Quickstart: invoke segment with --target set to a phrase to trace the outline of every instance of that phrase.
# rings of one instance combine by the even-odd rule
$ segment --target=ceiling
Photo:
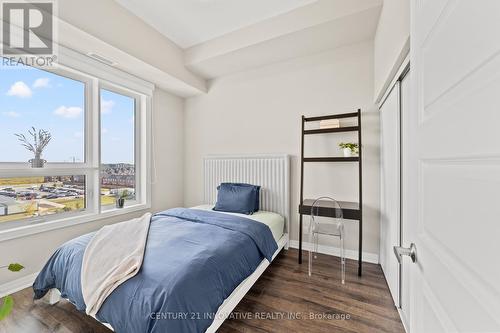
[[[185,65],[193,72],[205,78],[211,79],[285,61],[295,58],[313,55],[357,43],[365,42],[373,39],[376,29],[380,12],[380,7],[372,7],[354,13],[332,19],[320,24],[315,24],[306,28],[295,30],[270,38],[268,34],[256,34],[261,39],[251,38],[251,31],[238,31],[231,34],[235,36],[226,35],[222,40],[214,40],[186,50],[185,55]],[[298,26],[298,17],[290,28]],[[273,25],[277,25],[277,21],[273,20]]]
[[[373,40],[377,27],[383,0],[115,0],[183,49],[184,64],[188,70],[204,79],[211,79],[295,58],[316,54],[348,45]]]
[[[318,0],[115,0],[120,4],[156,29],[182,48],[187,48],[210,40],[223,35],[251,25],[309,4],[316,2]]]

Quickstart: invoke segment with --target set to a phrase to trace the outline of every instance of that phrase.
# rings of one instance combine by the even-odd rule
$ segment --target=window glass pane
[[[135,199],[136,178],[135,171],[135,99],[131,97],[107,90],[101,88],[101,172],[100,176],[101,188],[101,205],[105,208],[115,207],[116,198],[122,196],[125,200],[125,205]]]
[[[25,135],[29,145],[34,145],[34,139],[28,131],[33,127],[38,131],[43,130],[50,134],[51,140],[42,152],[41,158],[51,162],[84,162],[84,119],[85,83],[38,69],[25,66],[14,68],[0,70],[0,162],[25,162],[34,158],[35,154],[27,149],[15,134]]]
[[[52,176],[20,177],[0,178],[0,230],[7,222],[17,221],[25,219],[86,210],[85,193],[85,176],[81,175],[73,175],[71,176]]]

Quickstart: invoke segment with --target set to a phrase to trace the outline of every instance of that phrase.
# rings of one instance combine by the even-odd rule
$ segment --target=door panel
[[[400,100],[400,83],[397,82],[380,108],[381,137],[381,217],[380,262],[390,290],[396,306],[399,306],[399,265],[397,260],[393,253],[393,246],[400,246],[400,196],[399,167],[400,163],[399,154],[399,145],[400,141],[399,126]]]
[[[448,1],[440,14],[439,18],[420,47],[422,52],[423,94],[424,112],[428,112],[428,108],[439,99],[444,97],[449,90],[479,69],[486,63],[492,60],[492,56],[496,58],[500,49],[500,38],[498,38],[498,14],[500,10],[500,1],[493,1]]]
[[[462,281],[465,277],[464,274],[471,275],[471,282],[479,283],[478,290],[482,289],[485,283],[489,285],[491,290],[496,296],[500,298],[500,277],[498,269],[483,255],[494,250],[500,234],[500,223],[491,223],[490,213],[500,217],[500,206],[498,202],[500,195],[500,165],[498,161],[492,162],[472,161],[428,161],[421,164],[422,183],[425,196],[421,197],[422,207],[422,233],[427,237],[429,242],[436,242],[441,249],[439,253],[444,252],[458,264],[454,266],[462,276]],[[463,207],[462,209],[442,209],[454,206]],[[480,242],[474,236],[474,232],[480,237]],[[467,246],[466,243],[474,243],[474,246]],[[486,234],[480,230],[490,230]],[[449,192],[458,194],[449,196]]]
[[[449,0],[430,1],[416,0],[412,2],[411,52],[412,76],[411,81],[412,93],[410,110],[403,120],[407,159],[403,174],[405,178],[403,195],[405,220],[409,236],[404,245],[414,242],[417,247],[417,264],[410,264],[411,332],[500,332],[500,267],[496,254],[500,252],[499,234],[500,193],[500,80],[500,0],[469,1]]]

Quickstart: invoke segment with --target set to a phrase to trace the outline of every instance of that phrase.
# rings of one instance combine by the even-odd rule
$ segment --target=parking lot
[[[58,187],[42,184],[40,186],[26,185],[20,185],[0,188],[0,195],[8,197],[17,198],[17,200],[51,199],[64,198],[70,198],[77,199],[83,197],[85,192],[83,186],[73,185],[63,185],[62,187]]]
[[[81,210],[86,208],[84,185],[59,183],[21,184],[6,186],[0,183],[0,222],[6,222],[24,219],[34,217]],[[115,196],[114,192],[104,188],[101,197],[101,204],[105,206],[115,205]]]

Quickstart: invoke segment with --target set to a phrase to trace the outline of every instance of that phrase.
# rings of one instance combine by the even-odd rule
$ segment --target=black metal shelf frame
[[[349,202],[341,202],[341,206],[346,219],[357,220],[359,225],[358,244],[358,275],[362,276],[362,236],[363,230],[362,207],[362,140],[361,111],[359,108],[357,112],[311,117],[302,116],[301,145],[301,163],[300,186],[299,223],[299,254],[298,263],[302,264],[303,219],[303,215],[309,215],[312,203],[311,199],[304,200],[303,194],[304,190],[304,163],[311,162],[357,162],[359,173],[359,199],[357,203]],[[359,152],[358,156],[348,157],[304,157],[304,141],[306,135],[332,133],[349,132],[351,131],[357,131],[358,137]],[[343,118],[357,118],[357,126],[342,127],[338,128],[305,130],[305,123],[331,119],[341,119]],[[334,217],[333,209],[326,204],[322,207],[320,202],[318,214],[325,217]]]

